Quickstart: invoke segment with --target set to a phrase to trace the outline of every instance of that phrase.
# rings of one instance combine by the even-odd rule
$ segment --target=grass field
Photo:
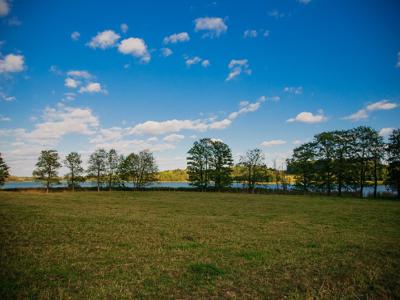
[[[318,197],[180,192],[87,192],[69,193],[0,192],[0,273],[1,279],[0,298],[80,299],[165,298],[345,298],[400,298],[400,203],[393,201],[356,200]]]

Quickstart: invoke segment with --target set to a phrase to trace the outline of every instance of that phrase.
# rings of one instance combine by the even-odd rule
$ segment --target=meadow
[[[379,200],[354,199],[291,195],[261,195],[218,193],[174,192],[55,192],[47,194],[33,191],[29,192],[0,192],[0,298],[79,299],[178,298],[325,298],[368,298],[383,299],[400,297],[400,202]]]

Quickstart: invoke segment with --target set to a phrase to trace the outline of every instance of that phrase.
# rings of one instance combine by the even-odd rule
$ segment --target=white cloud
[[[250,30],[245,30],[243,36],[245,38],[255,38],[259,35],[258,34],[257,30],[252,30],[248,29]]]
[[[261,146],[266,147],[276,146],[286,144],[286,141],[282,140],[278,140],[280,139],[276,140],[265,141],[261,143]]]
[[[303,93],[303,88],[302,86],[294,87],[290,87],[288,86],[284,88],[284,92],[292,94],[298,95]]]
[[[79,92],[82,93],[105,93],[107,92],[103,89],[102,88],[101,84],[97,82],[90,82],[85,86],[80,88]]]
[[[167,57],[173,54],[173,51],[169,48],[161,48],[161,52],[164,57]]]
[[[4,136],[14,136],[16,140],[26,143],[32,143],[41,145],[43,147],[46,145],[53,145],[58,142],[59,139],[68,134],[74,133],[84,135],[91,135],[95,133],[95,130],[99,124],[98,118],[92,114],[92,111],[88,108],[75,108],[62,105],[58,105],[58,108],[53,108],[47,107],[42,114],[42,122],[35,125],[34,129],[30,131],[20,128],[0,132]]]
[[[0,17],[4,17],[8,15],[10,11],[10,4],[8,0],[0,0]]]
[[[0,59],[0,73],[11,73],[20,72],[24,70],[24,57],[23,55],[15,54],[9,54],[4,57],[5,58]]]
[[[87,45],[92,48],[97,48],[104,49],[109,48],[115,46],[116,42],[120,39],[120,35],[111,30],[106,30],[102,32],[100,32],[94,37],[91,40]]]
[[[221,34],[226,32],[228,28],[223,19],[222,18],[214,17],[213,18],[209,17],[202,17],[204,18],[199,18],[195,19],[195,30],[196,32],[201,31],[205,31],[206,33],[202,36],[205,37],[211,37],[211,38],[220,36]]]
[[[301,4],[306,5],[310,3],[312,1],[310,0],[296,0]]]
[[[247,59],[243,59],[239,60],[232,59],[228,65],[228,67],[230,70],[230,72],[225,80],[225,81],[229,81],[237,77],[242,73],[244,73],[250,75],[252,71],[251,70],[249,67],[248,61]]]
[[[193,65],[201,63],[202,66],[206,68],[207,67],[210,65],[210,61],[207,59],[203,59],[197,56],[193,57],[185,57],[185,63],[189,68],[192,64]]]
[[[124,33],[126,33],[127,32],[129,28],[127,24],[123,23],[120,25],[121,32],[122,31]]]
[[[201,62],[201,58],[197,56],[190,58],[186,58],[185,62],[187,66],[189,66],[200,63]]]
[[[391,102],[388,100],[385,99],[380,101],[367,105],[366,109],[369,111],[384,110],[390,110],[398,107],[398,104],[396,103]]]
[[[179,142],[184,139],[184,135],[174,134],[170,134],[172,135],[169,135],[163,138],[163,141],[172,143],[176,143]]]
[[[11,102],[16,100],[16,97],[12,96],[10,96],[6,94],[5,93],[0,91],[0,98],[4,101]]]
[[[171,35],[164,38],[163,43],[166,44],[172,43],[185,42],[190,40],[189,34],[186,32],[182,32],[180,33],[175,33]]]
[[[207,125],[200,120],[182,120],[172,119],[174,120],[160,121],[162,122],[154,121],[148,121],[139,124],[133,127],[130,131],[131,134],[141,134],[160,135],[170,133],[179,132],[183,130],[187,130],[204,131],[207,129]]]
[[[374,111],[383,110],[389,110],[397,108],[399,106],[397,103],[391,102],[385,99],[380,101],[370,104],[354,113],[348,116],[344,117],[344,119],[354,121],[356,121],[368,118],[370,113]]]
[[[327,120],[327,118],[322,112],[318,114],[314,114],[310,112],[300,112],[295,118],[291,118],[286,121],[289,122],[301,122],[310,124],[314,124],[323,122]]]
[[[10,26],[18,26],[22,25],[22,22],[18,19],[19,18],[15,16],[11,18],[9,18],[6,20],[6,24]]]
[[[71,77],[80,77],[85,79],[89,79],[93,76],[87,71],[85,70],[71,70],[67,72],[67,75]]]
[[[210,61],[206,59],[207,60],[203,60],[201,64],[202,66],[206,68],[207,67],[210,65]]]
[[[66,87],[71,88],[76,88],[80,85],[80,81],[77,80],[72,78],[66,78],[64,84]]]
[[[80,33],[76,31],[75,31],[71,33],[71,39],[74,41],[78,41],[80,37]]]
[[[7,122],[11,121],[11,118],[4,116],[0,115],[0,121],[3,122]]]
[[[171,133],[176,133],[185,130],[199,131],[202,132],[211,129],[224,129],[230,126],[235,119],[239,116],[246,113],[253,112],[257,111],[260,107],[262,103],[266,101],[266,97],[262,96],[256,102],[252,103],[247,102],[246,104],[242,105],[238,111],[233,112],[228,115],[228,117],[221,120],[209,119],[187,120],[178,120],[176,119],[164,121],[148,121],[141,123],[137,125],[132,128],[128,128],[127,130],[129,134],[142,135],[142,134],[155,135],[161,135]]]
[[[383,137],[387,137],[387,136],[391,135],[394,129],[395,128],[383,128],[379,131],[379,135]]]
[[[130,37],[132,38],[130,38],[122,40],[118,47],[119,52],[120,52],[126,55],[131,55],[133,56],[141,59],[141,61],[146,63],[150,61],[151,58],[146,45],[143,39]]]

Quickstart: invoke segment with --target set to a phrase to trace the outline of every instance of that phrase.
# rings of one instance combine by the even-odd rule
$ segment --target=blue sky
[[[124,154],[150,148],[155,154],[161,170],[186,166],[186,153],[195,139],[209,137],[222,140],[230,145],[236,158],[248,149],[259,147],[264,150],[269,166],[276,158],[279,167],[297,145],[310,139],[322,130],[343,129],[363,125],[372,126],[385,136],[400,125],[400,3],[396,1],[286,0],[266,1],[57,1],[0,0],[0,150],[15,175],[30,175],[40,150],[50,148],[58,149],[62,156],[71,151],[79,151],[85,159],[96,147],[115,148]]]

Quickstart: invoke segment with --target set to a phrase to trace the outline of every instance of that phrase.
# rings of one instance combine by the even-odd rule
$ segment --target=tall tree
[[[354,156],[355,166],[358,171],[358,178],[355,178],[355,182],[357,182],[359,186],[359,191],[360,197],[363,197],[363,194],[366,181],[366,175],[369,169],[372,158],[372,147],[371,145],[374,134],[374,130],[372,128],[365,126],[360,126],[351,130],[352,134],[352,155]]]
[[[84,171],[83,167],[80,165],[82,164],[81,155],[76,152],[70,152],[66,157],[64,161],[64,165],[69,169],[69,173],[64,176],[67,178],[68,182],[72,189],[72,191],[75,191],[75,187],[77,186],[77,183],[83,180],[83,176],[82,176]]]
[[[9,172],[9,168],[8,166],[3,159],[0,152],[0,186],[4,184],[5,180],[10,176]]]
[[[51,184],[54,183],[59,182],[58,177],[57,179],[58,174],[58,170],[61,166],[60,159],[57,150],[43,150],[40,155],[36,164],[36,168],[33,172],[33,176],[38,180],[44,181],[46,186],[46,193],[48,193]]]
[[[388,167],[388,175],[384,183],[389,186],[394,190],[397,191],[397,198],[400,199],[400,129],[395,129],[389,137],[387,148],[387,154],[388,158],[387,159],[389,164]]]
[[[146,150],[138,153],[139,154],[132,153],[127,156],[122,162],[120,166],[120,171],[123,179],[131,181],[133,185],[133,189],[138,189],[142,188],[151,183],[157,180],[157,176],[158,168],[155,161],[153,154]]]
[[[295,175],[296,181],[295,186],[304,192],[308,192],[313,189],[315,182],[315,151],[315,142],[310,142],[299,146],[293,150],[292,158],[287,160],[288,169],[291,173]]]
[[[249,191],[250,192],[254,193],[256,184],[258,182],[266,180],[266,171],[267,173],[265,162],[265,157],[262,150],[256,148],[248,151],[247,150],[246,154],[240,157],[240,165],[246,169],[246,179]]]
[[[105,175],[106,169],[107,152],[103,149],[99,149],[97,150],[91,154],[88,163],[88,175],[96,178],[97,186],[97,190],[99,193],[100,189],[100,186],[102,182]]]
[[[372,159],[372,163],[373,167],[372,175],[374,180],[374,188],[373,197],[377,199],[377,191],[379,172],[382,167],[382,160],[384,157],[385,151],[385,145],[383,139],[376,130],[372,130],[369,137],[370,141],[370,155]]]
[[[334,147],[334,151],[333,172],[335,176],[337,185],[338,196],[342,196],[342,191],[345,185],[349,180],[349,174],[348,170],[351,166],[352,163],[350,159],[351,139],[351,134],[346,130],[339,131],[333,131]]]
[[[111,189],[114,183],[118,181],[118,170],[120,162],[120,158],[117,153],[115,149],[112,149],[107,152],[106,165],[106,170],[108,185],[109,191],[111,191]]]
[[[210,138],[204,138],[200,140],[195,142],[192,147],[188,152],[187,163],[187,170],[189,178],[190,184],[198,187],[204,190],[209,186],[211,178],[211,171],[210,164],[213,151],[212,142]]]
[[[211,180],[213,180],[215,185],[216,190],[220,190],[225,187],[230,185],[232,182],[231,174],[232,170],[233,162],[232,154],[231,150],[228,145],[220,141],[211,141],[212,145],[212,154],[210,162],[211,176]]]
[[[317,161],[316,164],[316,170],[320,181],[319,185],[322,190],[326,191],[328,195],[330,195],[333,187],[333,180],[334,182],[333,173],[333,163],[335,144],[334,134],[331,132],[323,132],[315,136],[316,156]]]

